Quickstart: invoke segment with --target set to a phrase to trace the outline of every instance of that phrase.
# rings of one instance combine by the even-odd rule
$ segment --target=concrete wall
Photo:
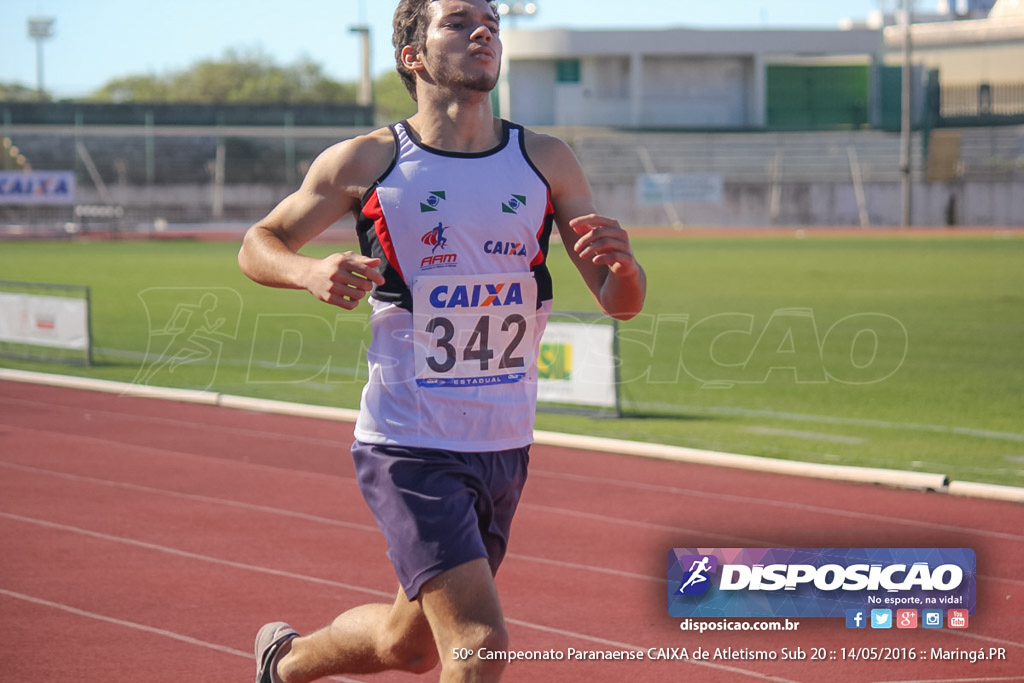
[[[773,218],[773,186],[766,182],[725,182],[722,203],[676,203],[671,206],[643,206],[637,202],[635,184],[630,182],[594,183],[594,191],[600,212],[616,217],[626,225],[663,225],[745,227],[766,226],[859,226],[860,218],[853,183],[816,182],[790,182],[780,186],[777,211]],[[233,185],[224,187],[222,215],[214,219],[214,191],[211,185],[179,185],[144,188],[110,188],[114,201],[124,208],[123,228],[149,230],[158,218],[173,223],[252,223],[262,217],[291,191],[289,187],[266,185]],[[1024,181],[970,182],[961,184],[917,183],[913,186],[914,226],[947,226],[950,197],[955,197],[956,224],[966,226],[1024,226]],[[898,226],[901,219],[901,192],[899,182],[868,183],[863,187],[871,227]],[[74,220],[72,207],[0,207],[0,225],[25,222],[41,222],[57,226]],[[79,204],[103,204],[95,188],[81,187],[78,193]]]
[[[681,226],[755,227],[760,226],[860,226],[860,218],[853,184],[799,182],[781,186],[777,216],[773,218],[772,203],[773,187],[768,183],[726,183],[722,204],[692,203],[676,203],[671,206],[642,206],[637,203],[635,186],[623,183],[594,185],[600,211],[616,217],[630,225],[672,225],[678,220]],[[950,196],[956,197],[956,224],[964,226],[1024,227],[1024,181],[954,185],[918,183],[912,187],[913,222],[915,226],[946,226]],[[900,183],[869,183],[864,188],[870,227],[900,226],[902,211]]]

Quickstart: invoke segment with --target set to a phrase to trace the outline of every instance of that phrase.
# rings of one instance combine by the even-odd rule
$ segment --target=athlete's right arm
[[[332,254],[322,259],[312,258],[299,253],[300,248],[346,215],[359,210],[361,196],[388,166],[393,152],[393,141],[388,130],[383,130],[337,144],[323,152],[312,164],[299,189],[284,199],[264,218],[247,231],[238,258],[243,273],[257,283],[272,287],[305,289],[322,301],[352,310],[375,283],[383,284],[383,277],[375,270],[380,264],[379,259],[371,259],[350,251]]]

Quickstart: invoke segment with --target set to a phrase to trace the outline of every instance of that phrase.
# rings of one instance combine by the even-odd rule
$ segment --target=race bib
[[[488,384],[507,384],[521,381],[535,362],[536,283],[530,272],[494,275],[428,276],[415,278],[412,286],[416,374],[416,382],[421,386],[473,387]]]

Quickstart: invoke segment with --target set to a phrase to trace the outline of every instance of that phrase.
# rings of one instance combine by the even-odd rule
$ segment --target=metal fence
[[[76,197],[72,205],[23,205],[0,201],[0,226],[48,226],[75,231],[113,227],[122,230],[148,230],[167,223],[250,223],[265,215],[275,204],[297,187],[315,157],[331,145],[365,132],[370,128],[337,127],[121,126],[68,126],[8,125],[3,131],[34,171],[61,170],[75,173]],[[703,174],[716,177],[724,188],[725,205],[734,197],[757,198],[765,206],[745,213],[742,222],[829,224],[860,221],[872,201],[900,184],[899,133],[876,131],[701,133],[633,132],[580,128],[552,131],[569,141],[579,156],[592,183],[606,197],[619,197],[609,210],[628,222],[673,221],[671,212],[638,211],[634,200],[639,177],[660,174]],[[947,179],[963,186],[1001,186],[1008,197],[1024,196],[1018,189],[1024,184],[1024,126],[963,129],[957,138],[952,170]],[[856,204],[824,216],[817,209],[786,212],[787,199],[811,186],[848,188]],[[926,134],[915,132],[913,182],[925,193],[935,183],[926,175],[928,146]],[[713,222],[729,223],[728,206],[717,212],[696,213]],[[1013,207],[977,219],[1009,224],[1001,215],[1017,212]],[[886,208],[868,217],[871,223],[888,221]]]

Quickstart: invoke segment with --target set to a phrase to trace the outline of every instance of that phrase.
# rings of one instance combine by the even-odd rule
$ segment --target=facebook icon
[[[846,627],[854,629],[866,629],[867,621],[866,611],[862,609],[846,609]]]

